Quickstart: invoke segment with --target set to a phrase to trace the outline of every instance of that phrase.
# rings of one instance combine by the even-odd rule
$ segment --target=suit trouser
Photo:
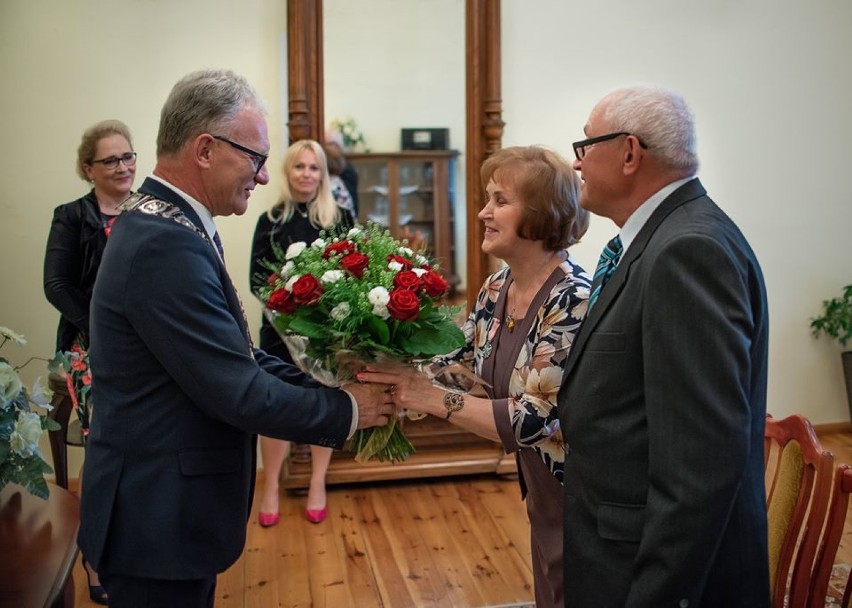
[[[109,597],[109,607],[114,608],[214,608],[216,577],[188,580],[167,580],[131,577],[99,572],[100,579]]]

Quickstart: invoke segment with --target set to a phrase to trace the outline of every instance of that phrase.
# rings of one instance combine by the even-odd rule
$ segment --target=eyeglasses
[[[135,166],[136,162],[137,153],[133,152],[129,152],[119,156],[112,156],[102,159],[92,160],[90,164],[99,163],[103,164],[106,169],[116,169],[121,161],[126,167],[131,167]]]
[[[611,140],[621,136],[629,136],[634,134],[627,132],[616,132],[579,141],[572,144],[577,160],[582,160],[586,153],[586,148],[595,144]],[[639,137],[634,135],[642,148],[647,150],[648,146]]]
[[[255,169],[255,176],[257,175],[264,165],[268,158],[268,156],[260,153],[247,147],[238,144],[223,136],[215,135],[211,135],[215,139],[226,143],[234,148],[247,154],[250,156]]]

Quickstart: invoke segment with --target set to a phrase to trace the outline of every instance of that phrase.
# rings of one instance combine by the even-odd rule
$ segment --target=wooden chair
[[[831,452],[823,450],[811,423],[801,415],[792,415],[779,421],[767,415],[765,431],[765,473],[766,477],[770,583],[772,605],[778,608],[806,608],[815,558],[831,492],[834,457]]]
[[[810,590],[810,608],[824,608],[832,571],[846,520],[850,493],[852,493],[852,467],[844,463],[837,465],[834,479],[832,496],[822,541],[818,554]],[[850,571],[845,588],[841,608],[849,608],[852,593],[852,571]]]
[[[72,421],[73,403],[68,390],[64,372],[49,374],[49,386],[53,393],[51,404],[53,409],[47,415],[61,425],[59,430],[48,432],[56,484],[64,489],[68,489],[68,470],[67,445],[84,446],[79,421],[75,415]]]

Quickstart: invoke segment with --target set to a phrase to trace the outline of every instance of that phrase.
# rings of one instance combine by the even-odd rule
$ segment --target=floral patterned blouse
[[[565,274],[555,284],[537,312],[515,363],[509,384],[509,412],[515,439],[520,446],[535,449],[553,475],[561,482],[566,451],[559,423],[557,408],[557,395],[561,386],[564,367],[573,341],[587,310],[591,279],[570,255],[558,268]],[[467,339],[466,345],[450,354],[434,358],[426,372],[447,388],[469,391],[475,387],[475,380],[465,373],[455,373],[452,367],[442,374],[443,369],[456,363],[480,377],[485,359],[491,355],[492,343],[502,323],[494,312],[510,271],[506,266],[487,278],[478,296],[474,307],[462,328]]]

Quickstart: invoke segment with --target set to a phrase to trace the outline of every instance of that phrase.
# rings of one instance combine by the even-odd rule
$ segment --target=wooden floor
[[[343,608],[471,607],[531,605],[533,596],[528,524],[516,481],[492,475],[329,487],[330,518],[318,526],[304,520],[305,497],[286,494],[281,501],[282,522],[272,528],[260,528],[255,512],[249,524],[246,549],[238,562],[218,578],[216,608],[259,608],[284,607]],[[852,463],[852,431],[820,433],[823,446],[834,452],[838,461]],[[97,606],[87,596],[85,575],[78,561],[74,571],[77,606],[87,608]],[[852,508],[836,562],[852,564]]]
[[[280,524],[266,529],[257,524],[256,508],[249,523],[246,548],[239,561],[218,578],[216,608],[269,608],[273,607],[364,608],[532,606],[533,595],[528,521],[516,480],[490,475],[328,487],[330,517],[322,524],[311,524],[304,518],[305,496],[283,495]],[[84,572],[78,561],[74,572],[77,606],[96,606],[88,597]]]

